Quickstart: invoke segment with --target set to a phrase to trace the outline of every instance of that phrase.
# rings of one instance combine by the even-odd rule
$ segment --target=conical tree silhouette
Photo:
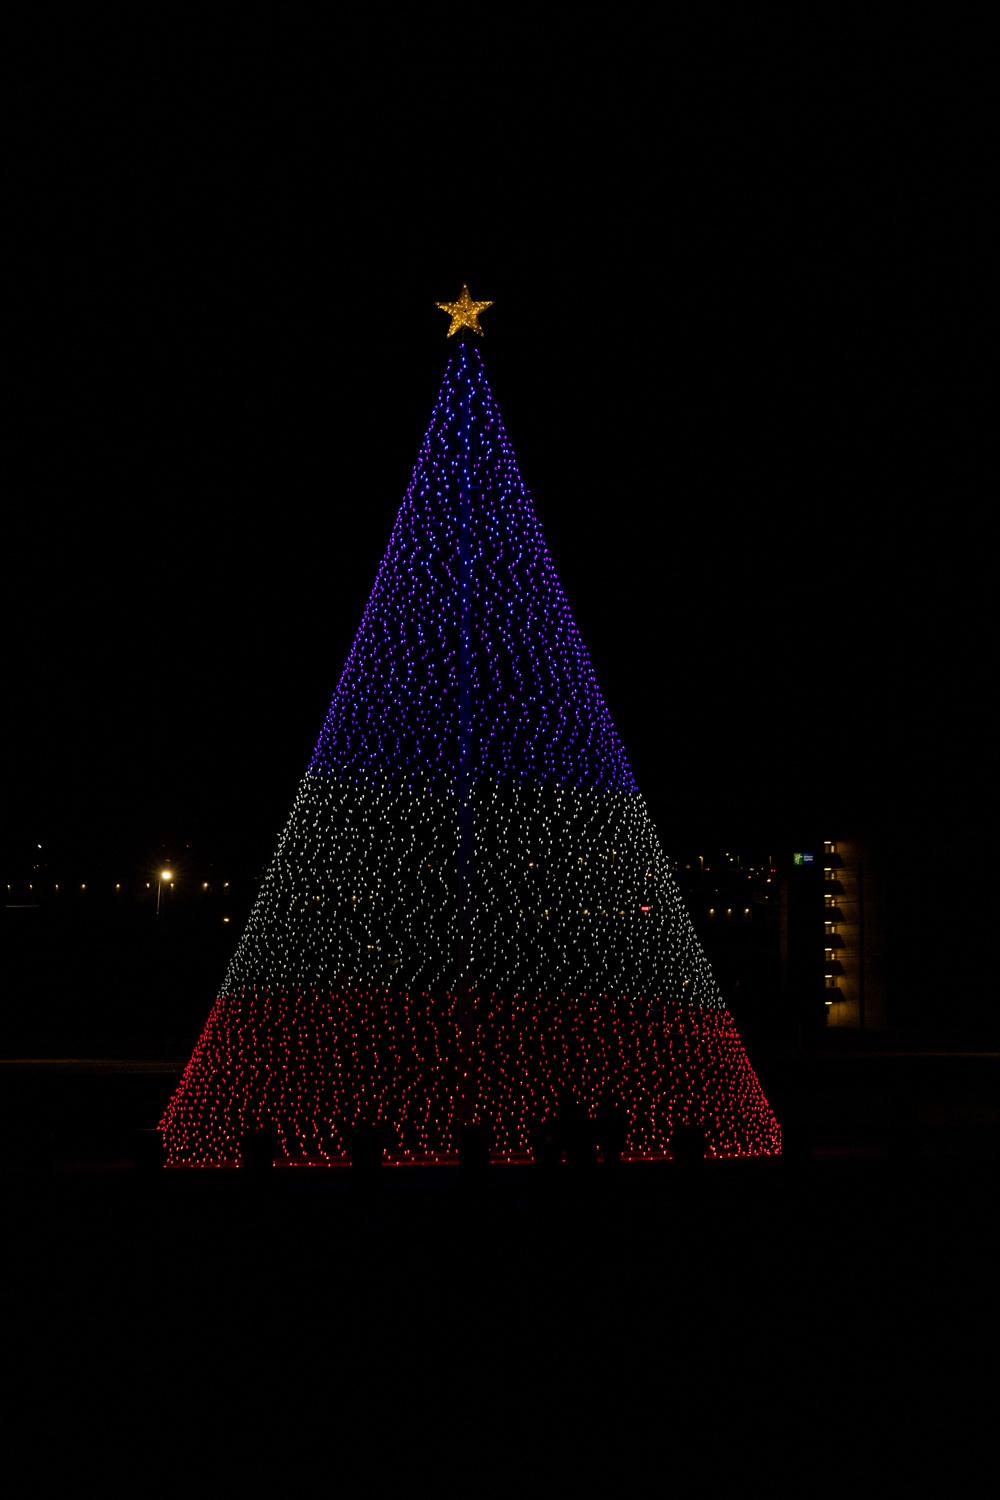
[[[366,610],[281,841],[200,1040],[161,1123],[170,1163],[232,1161],[244,1131],[273,1124],[287,1157],[320,1161],[347,1154],[355,1127],[380,1124],[389,1152],[415,1158],[453,1154],[461,1125],[478,1124],[497,1152],[525,1152],[537,1126],[560,1115],[611,1121],[633,1155],[662,1154],[680,1123],[703,1128],[710,1154],[778,1152],[781,1135],[692,929],[567,604],[475,348],[467,338],[458,342]]]

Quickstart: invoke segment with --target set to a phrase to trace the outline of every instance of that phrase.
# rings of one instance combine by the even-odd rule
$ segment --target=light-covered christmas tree
[[[235,1160],[244,1133],[272,1125],[284,1157],[319,1163],[347,1156],[359,1128],[379,1126],[388,1155],[411,1159],[453,1158],[462,1132],[474,1127],[495,1153],[527,1154],[540,1129],[589,1120],[601,1148],[637,1156],[665,1155],[680,1125],[702,1130],[709,1154],[768,1154],[780,1150],[780,1132],[703,956],[562,591],[473,342],[485,307],[463,290],[448,311],[456,347],[364,615],[282,838],[198,1044],[161,1123],[170,1164],[215,1164]]]

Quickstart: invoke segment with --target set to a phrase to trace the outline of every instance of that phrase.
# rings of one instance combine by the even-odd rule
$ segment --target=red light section
[[[268,1124],[277,1127],[281,1156],[291,1164],[348,1160],[350,1134],[357,1126],[381,1126],[389,1159],[437,1161],[456,1157],[460,1041],[455,997],[361,992],[278,993],[244,990],[220,997],[161,1124],[168,1165],[213,1166],[237,1161],[240,1136]],[[474,1013],[475,1061],[474,1122],[488,1125],[491,1150],[512,1157],[530,1152],[533,1128],[569,1105],[596,1120],[611,1109],[623,1120],[627,1158],[662,1158],[678,1123],[702,1127],[710,1156],[779,1154],[781,1133],[728,1012],[652,1000],[562,996],[477,1000]]]

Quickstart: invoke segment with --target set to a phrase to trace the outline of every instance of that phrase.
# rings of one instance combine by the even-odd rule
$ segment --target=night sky
[[[959,495],[941,492],[942,417],[955,388],[948,329],[968,315],[948,268],[978,214],[973,167],[945,144],[956,128],[975,136],[975,99],[955,110],[923,37],[896,37],[846,59],[818,39],[699,34],[590,38],[589,60],[535,44],[512,66],[514,34],[413,58],[398,37],[391,67],[352,30],[243,21],[190,34],[69,13],[24,48],[13,194],[13,473],[6,500],[7,784],[11,848],[33,839],[98,854],[188,842],[221,857],[267,861],[315,742],[405,490],[448,358],[445,317],[433,304],[469,290],[495,304],[483,317],[485,367],[578,624],[667,851],[702,841],[792,845],[859,829],[882,839],[900,865],[918,856],[951,796],[958,714],[974,714],[982,598],[956,604]]]

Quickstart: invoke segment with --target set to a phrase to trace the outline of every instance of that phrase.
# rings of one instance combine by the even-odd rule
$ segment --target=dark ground
[[[179,1062],[7,1061],[1,1064],[7,1366],[18,1371],[16,1410],[58,1421],[60,1453],[100,1449],[113,1468],[131,1442],[207,1431],[251,1461],[277,1433],[299,1432],[287,1462],[325,1431],[333,1443],[359,1444],[384,1476],[419,1443],[488,1461],[490,1474],[561,1452],[590,1475],[622,1475],[662,1441],[710,1437],[701,1463],[741,1466],[748,1437],[804,1484],[865,1450],[866,1473],[885,1476],[924,1456],[967,1465],[986,1421],[996,1332],[997,1195],[1000,1178],[999,1056],[853,1053],[755,1058],[787,1127],[785,1159],[709,1162],[689,1173],[672,1163],[638,1164],[590,1175],[495,1166],[477,1187],[454,1169],[383,1169],[376,1181],[360,1185],[350,1171],[151,1171],[147,1135],[176,1081]]]

